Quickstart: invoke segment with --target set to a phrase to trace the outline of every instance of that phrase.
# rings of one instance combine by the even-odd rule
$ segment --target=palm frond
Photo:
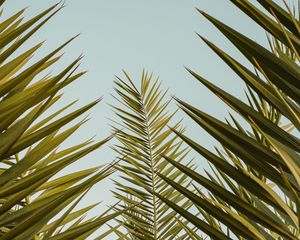
[[[112,165],[103,165],[98,167],[82,170],[58,177],[57,174],[73,163],[105,144],[111,137],[94,143],[91,139],[65,149],[60,149],[60,145],[69,139],[88,119],[79,120],[76,124],[70,122],[79,118],[99,102],[98,100],[65,114],[75,102],[66,105],[50,114],[51,107],[60,100],[63,95],[58,92],[86,73],[77,71],[81,57],[75,60],[56,75],[45,74],[60,59],[60,51],[76,38],[74,37],[70,39],[44,57],[34,62],[32,57],[44,43],[39,43],[23,53],[15,54],[17,50],[63,7],[59,2],[25,22],[23,20],[24,9],[5,20],[1,20],[0,27],[0,157],[1,164],[0,177],[0,239],[74,239],[81,236],[87,237],[107,221],[122,213],[116,213],[94,219],[85,219],[85,214],[97,205],[90,205],[78,210],[77,205],[93,185],[110,175],[114,170]]]
[[[223,33],[254,66],[254,71],[249,69],[206,39],[201,37],[204,41],[246,84],[248,90],[247,94],[248,104],[213,84],[192,70],[187,69],[196,79],[238,114],[238,119],[231,114],[231,121],[223,122],[180,99],[176,99],[181,109],[220,143],[223,149],[217,149],[215,153],[203,147],[185,134],[173,129],[174,133],[178,136],[192,148],[210,162],[212,171],[207,171],[206,177],[189,168],[172,158],[165,156],[166,160],[191,178],[197,193],[183,187],[177,182],[160,173],[160,176],[166,182],[191,201],[200,213],[199,217],[159,194],[157,196],[196,227],[213,239],[295,239],[299,239],[299,203],[300,191],[299,151],[300,141],[298,137],[299,125],[299,57],[299,20],[295,17],[290,9],[285,10],[271,0],[258,1],[268,12],[256,7],[249,1],[232,0],[231,2],[262,27],[272,36],[269,40],[272,50],[267,49],[206,13],[199,11]]]
[[[113,109],[120,120],[114,128],[117,133],[117,138],[120,142],[114,148],[117,153],[123,160],[119,166],[117,167],[121,174],[122,182],[115,182],[116,186],[115,196],[123,202],[123,206],[119,206],[120,209],[125,208],[133,204],[140,203],[137,207],[127,212],[123,216],[123,224],[132,239],[171,239],[178,236],[178,237],[186,232],[180,221],[175,218],[176,214],[154,194],[157,193],[169,198],[175,203],[187,209],[191,206],[181,194],[174,192],[172,188],[158,177],[158,174],[163,174],[174,180],[176,179],[182,186],[187,187],[191,186],[190,182],[184,174],[177,170],[174,170],[173,166],[163,159],[162,155],[166,155],[175,159],[180,162],[188,156],[189,148],[182,148],[182,141],[176,136],[171,136],[172,131],[168,128],[168,124],[172,124],[171,120],[175,113],[169,113],[167,109],[170,101],[165,99],[166,91],[161,90],[160,84],[157,80],[153,80],[153,76],[143,72],[140,89],[138,89],[128,74],[124,72],[126,80],[119,79],[115,82],[116,86],[115,90],[118,96],[116,99],[123,105],[119,107],[114,106]],[[183,132],[178,122],[175,127],[179,132]],[[194,169],[194,164],[185,162],[190,168]]]

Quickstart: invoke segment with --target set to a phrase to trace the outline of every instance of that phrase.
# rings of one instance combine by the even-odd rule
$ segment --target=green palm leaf
[[[188,209],[190,205],[182,195],[173,191],[169,186],[158,177],[159,172],[187,187],[191,186],[186,176],[179,171],[174,169],[169,163],[162,158],[162,154],[169,156],[180,162],[187,156],[189,149],[181,147],[182,143],[177,136],[171,136],[172,131],[167,127],[175,113],[169,113],[167,109],[170,102],[164,100],[167,91],[161,90],[160,84],[157,80],[153,81],[153,76],[143,72],[140,89],[137,88],[127,73],[125,73],[126,80],[119,79],[115,82],[116,86],[115,90],[118,96],[116,98],[120,103],[122,107],[112,107],[120,120],[114,128],[117,133],[117,138],[120,142],[114,148],[123,160],[117,168],[121,173],[122,182],[115,182],[117,191],[114,190],[116,196],[124,204],[118,207],[121,209],[133,204],[140,203],[137,207],[128,212],[123,215],[123,226],[129,234],[132,239],[170,239],[181,236],[189,232],[175,219],[176,214],[154,194],[158,193],[171,199],[174,203],[179,204],[183,207]],[[175,128],[182,132],[178,124],[175,124]],[[193,169],[194,165],[190,162],[188,166]]]
[[[70,65],[54,76],[45,74],[60,58],[60,51],[76,37],[71,38],[46,56],[35,62],[31,61],[32,57],[42,45],[42,42],[16,56],[12,55],[40,28],[64,6],[60,4],[56,4],[25,22],[23,20],[24,9],[0,23],[0,120],[0,159],[1,163],[0,176],[0,239],[73,239],[81,237],[87,237],[106,222],[124,212],[118,212],[84,220],[86,215],[95,205],[87,206],[81,209],[75,208],[91,187],[114,172],[113,164],[82,170],[58,177],[56,174],[78,160],[105,144],[111,137],[94,143],[91,139],[66,149],[60,149],[60,145],[72,136],[87,120],[80,120],[76,123],[69,124],[83,115],[99,102],[98,100],[65,114],[66,110],[73,106],[75,102],[69,103],[50,115],[47,111],[61,99],[60,90],[84,75],[85,72],[77,72],[81,57],[73,61]]]
[[[271,15],[247,1],[231,0],[235,5],[273,36],[273,42],[269,38],[271,50],[267,49],[211,16],[199,10],[212,23],[226,36],[255,67],[255,72],[251,71],[205,38],[201,37],[207,44],[246,84],[248,90],[247,95],[248,103],[243,102],[205,79],[193,71],[188,69],[193,76],[239,115],[239,120],[231,114],[231,120],[221,121],[180,99],[176,99],[181,109],[220,143],[223,149],[216,149],[217,154],[208,150],[186,135],[173,128],[174,133],[178,136],[192,148],[207,159],[210,163],[212,172],[206,171],[207,176],[203,176],[196,171],[182,164],[172,157],[164,156],[165,160],[192,179],[195,190],[182,187],[180,183],[163,174],[159,174],[162,179],[191,201],[198,211],[199,216],[175,203],[158,193],[156,195],[194,226],[201,230],[213,239],[271,239],[299,239],[299,201],[300,197],[299,158],[299,140],[295,131],[299,131],[299,77],[300,69],[298,64],[299,36],[299,20],[293,15],[291,10],[286,11],[271,0],[258,1]],[[287,122],[287,127],[282,126],[281,121]],[[291,133],[288,129],[295,129]]]

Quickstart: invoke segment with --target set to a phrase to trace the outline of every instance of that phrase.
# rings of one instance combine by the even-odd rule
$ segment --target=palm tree
[[[174,203],[178,204],[182,207],[187,209],[191,207],[191,202],[186,199],[178,192],[174,192],[171,186],[158,177],[157,172],[162,173],[169,178],[176,181],[182,186],[186,188],[191,186],[191,181],[187,179],[187,176],[178,170],[174,170],[173,166],[163,159],[162,154],[174,159],[178,162],[182,161],[187,162],[189,149],[186,147],[182,147],[182,142],[177,136],[171,135],[172,131],[167,126],[172,123],[172,119],[176,111],[169,113],[168,108],[171,100],[164,100],[167,92],[162,90],[159,82],[153,78],[152,74],[143,72],[140,87],[136,86],[128,74],[124,71],[125,79],[118,78],[115,82],[116,88],[115,87],[116,96],[119,106],[113,106],[114,111],[120,121],[114,120],[115,123],[114,130],[119,143],[113,148],[122,160],[117,168],[119,171],[122,181],[115,180],[116,189],[112,191],[120,202],[117,208],[118,211],[123,210],[135,204],[137,206],[124,213],[118,223],[126,229],[114,231],[118,236],[127,239],[175,239],[188,239],[189,233],[185,228],[183,220],[154,194],[156,192],[168,198]],[[187,165],[190,169],[194,169],[194,165],[192,161],[188,161]],[[183,133],[179,123],[176,123],[174,128]]]
[[[110,138],[95,142],[91,139],[68,148],[59,149],[60,145],[66,140],[81,126],[86,122],[86,118],[70,125],[71,121],[81,116],[97,104],[98,100],[63,115],[75,102],[66,105],[55,111],[49,112],[52,106],[59,101],[62,95],[59,91],[82,76],[86,72],[76,72],[81,58],[76,59],[68,66],[55,76],[46,73],[61,58],[60,51],[77,37],[72,38],[45,56],[34,62],[30,59],[44,43],[39,43],[21,54],[15,56],[17,50],[62,8],[62,4],[56,4],[25,22],[23,20],[24,9],[10,17],[0,22],[0,155],[1,164],[0,173],[0,240],[17,239],[22,240],[37,239],[85,239],[107,221],[120,213],[109,215],[105,213],[97,217],[90,219],[85,218],[86,213],[98,204],[91,205],[81,209],[75,208],[80,200],[84,197],[92,186],[111,174],[114,170],[111,165],[102,165],[98,167],[77,171],[57,177],[57,173],[106,143]]]
[[[158,197],[202,232],[213,239],[299,239],[300,201],[300,166],[299,157],[300,143],[297,132],[300,130],[299,119],[300,76],[299,59],[300,42],[299,35],[299,20],[290,8],[284,9],[271,0],[257,0],[265,11],[245,0],[232,0],[230,1],[262,27],[275,39],[271,49],[269,50],[243,35],[206,13],[198,10],[230,40],[254,67],[255,71],[250,70],[205,38],[200,36],[209,47],[244,81],[249,89],[248,94],[248,104],[213,84],[193,71],[188,69],[193,76],[231,108],[247,123],[251,130],[232,116],[232,123],[221,121],[180,99],[175,99],[182,110],[221,144],[224,149],[214,152],[210,151],[199,144],[196,139],[192,139],[185,134],[174,129],[174,133],[178,136],[197,152],[206,158],[213,167],[214,172],[204,176],[177,161],[171,157],[165,156],[166,160],[193,180],[197,193],[183,187],[176,181],[161,173],[160,177],[167,183],[190,200],[197,209],[199,216],[157,192]]]

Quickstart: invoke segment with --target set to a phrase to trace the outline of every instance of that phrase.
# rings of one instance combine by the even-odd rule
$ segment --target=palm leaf
[[[223,33],[254,66],[255,72],[251,71],[205,38],[201,37],[207,44],[246,84],[248,90],[247,94],[248,104],[213,84],[193,71],[188,69],[193,76],[239,115],[239,119],[230,114],[231,120],[221,121],[180,99],[176,99],[181,109],[220,143],[222,149],[216,148],[216,154],[200,145],[197,141],[174,129],[174,133],[178,136],[192,148],[207,159],[211,165],[212,172],[206,171],[207,177],[186,166],[169,156],[163,156],[166,160],[193,180],[193,185],[197,192],[183,187],[176,181],[163,174],[159,174],[164,181],[190,200],[199,212],[199,217],[157,193],[157,196],[196,227],[213,239],[227,239],[224,237],[243,239],[299,239],[299,182],[299,140],[295,131],[299,131],[299,77],[300,69],[298,65],[299,47],[299,20],[293,15],[291,10],[286,11],[274,2],[270,0],[258,1],[271,15],[247,1],[231,0],[236,6],[273,36],[269,40],[271,50],[267,49],[206,13],[199,11]],[[281,121],[285,121],[294,131],[290,133],[289,128],[283,127]],[[216,236],[216,231],[224,235]]]
[[[170,239],[183,234],[185,230],[175,218],[176,214],[154,194],[157,192],[164,196],[168,196],[174,202],[188,209],[190,205],[180,194],[175,192],[165,183],[158,177],[158,173],[162,173],[172,179],[177,179],[183,186],[187,187],[191,186],[186,176],[179,171],[174,171],[173,167],[160,156],[164,154],[176,159],[179,163],[187,156],[189,149],[181,147],[182,143],[176,136],[170,136],[172,131],[167,127],[175,113],[168,113],[167,108],[170,101],[163,100],[167,92],[161,90],[160,83],[152,80],[153,76],[143,72],[140,89],[139,90],[125,71],[126,80],[119,79],[115,82],[116,86],[115,90],[118,96],[116,98],[122,106],[113,108],[120,120],[114,128],[117,133],[117,138],[120,142],[114,148],[123,160],[117,168],[121,173],[122,182],[116,182],[116,188],[115,195],[124,204],[118,207],[121,209],[136,203],[141,202],[137,207],[123,215],[123,226],[129,234],[132,239]],[[174,125],[182,133],[179,124]],[[190,161],[187,166],[194,168]]]
[[[49,110],[58,102],[62,95],[58,92],[86,73],[77,71],[81,57],[75,60],[55,76],[44,73],[51,69],[60,58],[60,51],[76,37],[71,38],[47,55],[36,61],[32,61],[32,56],[36,54],[42,43],[37,44],[19,55],[13,55],[18,49],[59,11],[64,6],[58,3],[49,8],[25,22],[23,20],[24,9],[18,12],[0,23],[0,120],[0,159],[1,163],[0,176],[0,239],[68,239],[82,236],[87,237],[105,223],[124,212],[118,212],[95,218],[83,220],[88,211],[96,205],[87,206],[81,209],[76,209],[77,205],[92,186],[108,176],[115,171],[113,165],[104,165],[89,169],[85,169],[58,177],[57,174],[73,163],[105,144],[111,137],[95,142],[88,140],[66,149],[60,149],[61,144],[68,140],[87,120],[77,120],[77,123],[70,123],[83,115],[99,102],[98,100],[76,109],[72,109],[68,115],[64,112],[76,103],[67,104],[49,115]]]

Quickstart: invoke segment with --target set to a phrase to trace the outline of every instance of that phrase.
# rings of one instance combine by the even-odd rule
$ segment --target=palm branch
[[[199,11],[223,33],[254,66],[255,71],[250,70],[205,38],[201,37],[204,41],[248,86],[248,104],[213,84],[192,70],[187,69],[194,77],[237,113],[242,121],[232,116],[232,123],[221,121],[180,99],[176,99],[181,109],[220,143],[224,149],[217,149],[215,153],[205,148],[185,134],[174,130],[175,134],[188,144],[192,148],[209,161],[212,167],[212,171],[207,171],[207,177],[183,165],[174,159],[165,156],[166,160],[194,180],[196,194],[168,177],[160,174],[161,178],[190,200],[201,214],[198,218],[193,212],[185,209],[158,193],[156,195],[167,204],[196,227],[213,239],[299,239],[300,202],[299,159],[300,142],[298,138],[299,124],[300,71],[299,64],[299,21],[290,9],[286,10],[270,0],[257,0],[266,11],[256,7],[249,1],[237,0],[230,1],[262,27],[275,39],[271,49],[269,50],[243,35],[206,13]],[[245,126],[244,119],[250,128]],[[281,121],[287,124],[282,126]]]
[[[182,147],[182,141],[176,136],[171,136],[172,131],[168,128],[168,124],[172,124],[172,118],[176,112],[169,113],[168,108],[170,100],[164,100],[167,92],[162,90],[158,80],[153,80],[153,76],[143,72],[139,89],[125,71],[125,80],[118,78],[115,82],[116,86],[115,91],[118,96],[115,97],[121,106],[113,106],[114,111],[120,121],[114,120],[115,124],[114,128],[119,142],[114,148],[116,152],[122,159],[117,168],[121,174],[122,181],[115,181],[116,189],[113,194],[121,201],[118,210],[126,208],[133,204],[137,204],[137,206],[123,215],[123,219],[119,221],[125,229],[125,234],[129,233],[125,239],[172,239],[175,237],[179,239],[187,239],[183,236],[188,234],[188,229],[182,226],[180,217],[158,198],[155,196],[154,192],[158,192],[162,195],[169,198],[175,203],[187,209],[191,206],[180,193],[174,192],[172,188],[158,177],[158,173],[162,173],[187,188],[192,184],[183,173],[178,170],[174,170],[173,166],[169,164],[162,158],[162,154],[166,155],[194,169],[193,162],[181,161],[187,158],[189,150],[187,147]],[[175,127],[179,132],[183,132],[178,122]]]
[[[75,37],[68,40],[45,56],[36,61],[31,60],[43,43],[39,43],[20,54],[21,48],[26,41],[32,36],[58,12],[64,5],[56,4],[26,21],[22,20],[25,9],[0,22],[0,159],[1,163],[0,174],[0,239],[36,239],[79,239],[83,237],[87,237],[107,221],[121,213],[115,213],[90,219],[85,218],[86,213],[94,208],[97,204],[78,209],[77,205],[93,185],[110,175],[114,171],[111,165],[103,165],[66,174],[61,174],[62,170],[98,148],[107,142],[110,138],[95,142],[91,139],[65,149],[58,148],[64,142],[86,122],[85,118],[74,123],[70,122],[77,119],[97,104],[99,99],[82,107],[69,111],[74,106],[75,102],[68,104],[53,111],[52,108],[62,97],[60,90],[67,86],[85,74],[77,71],[81,58],[76,59],[55,76],[47,73],[61,57],[60,53],[62,49],[72,41]],[[56,174],[60,172],[60,177]]]

